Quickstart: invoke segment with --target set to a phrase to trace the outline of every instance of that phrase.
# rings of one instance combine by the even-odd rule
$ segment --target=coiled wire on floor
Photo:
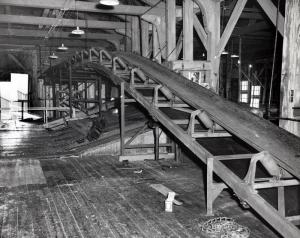
[[[216,217],[218,218],[214,218],[207,221],[201,225],[201,231],[206,237],[213,238],[248,238],[250,235],[250,231],[247,227],[240,225],[234,221],[235,220],[227,217]]]

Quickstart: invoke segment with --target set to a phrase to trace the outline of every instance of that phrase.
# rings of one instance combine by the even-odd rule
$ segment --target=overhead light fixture
[[[68,46],[67,48],[62,42],[62,45],[57,48],[58,50],[63,51],[67,51],[68,50]]]
[[[114,6],[119,5],[119,1],[117,0],[100,0],[99,3],[103,5],[112,6]]]
[[[225,50],[220,54],[224,55],[228,55],[229,53],[229,52]]]
[[[232,54],[231,57],[232,58],[238,58],[240,57],[236,54]]]
[[[50,59],[58,59],[58,56],[56,55],[55,54],[53,51],[52,55],[49,56]]]
[[[79,26],[77,26],[76,29],[72,30],[72,32],[71,33],[75,35],[83,35],[86,33],[84,31],[79,28]]]

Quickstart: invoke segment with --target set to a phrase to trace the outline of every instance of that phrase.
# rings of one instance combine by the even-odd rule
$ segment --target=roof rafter
[[[104,21],[88,20],[65,19],[52,18],[46,17],[26,16],[14,15],[0,14],[0,23],[24,24],[27,25],[56,25],[66,27],[74,27],[78,26],[83,28],[88,27],[88,28],[101,29],[124,29],[125,27],[125,23],[123,22]]]
[[[68,1],[56,1],[34,0],[1,0],[0,5],[24,7],[51,9],[62,9],[75,10],[87,12],[107,13],[111,14],[132,15],[140,15],[150,9],[150,7],[141,6],[127,5],[118,5],[111,9],[108,9],[97,7],[97,3],[93,2],[76,1],[76,10],[75,5],[72,0],[71,3],[67,5]],[[164,14],[164,9],[156,8],[151,9],[151,14],[160,15]]]

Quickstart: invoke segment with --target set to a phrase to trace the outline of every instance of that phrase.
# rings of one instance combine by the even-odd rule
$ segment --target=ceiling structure
[[[83,1],[65,0],[46,1],[38,0],[0,0],[0,53],[1,57],[0,64],[0,73],[8,70],[18,72],[26,71],[31,66],[26,61],[26,54],[33,50],[38,51],[39,55],[39,69],[49,66],[49,61],[48,56],[62,43],[71,49],[67,52],[56,52],[60,59],[63,59],[74,53],[74,51],[93,46],[100,46],[112,50],[119,49],[124,41],[129,37],[126,31],[130,31],[126,25],[126,17],[131,16],[138,16],[151,23],[156,16],[164,16],[165,12],[164,6],[164,1],[152,0],[121,0],[120,5],[112,7],[103,6],[96,0]],[[275,27],[270,21],[256,0],[249,0],[246,5],[232,34],[232,38],[243,36],[243,53],[251,60],[256,57],[264,58],[271,57],[273,50],[273,39],[275,31]],[[237,0],[221,1],[221,31],[228,21]],[[196,59],[201,58],[205,50],[202,44],[199,42],[197,33],[194,33],[194,54]],[[177,1],[177,24],[176,29],[178,39],[182,28],[182,1]],[[86,34],[80,37],[76,37],[69,33],[77,26],[85,30]],[[199,22],[203,23],[201,17],[201,10],[195,5],[195,12],[198,12],[198,16]],[[237,44],[237,41],[233,40],[232,44]]]

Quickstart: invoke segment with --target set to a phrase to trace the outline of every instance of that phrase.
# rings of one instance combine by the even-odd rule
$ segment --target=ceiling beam
[[[220,56],[226,45],[229,39],[238,20],[247,2],[247,0],[238,0],[238,1],[235,6],[230,18],[226,26],[219,42],[217,46],[216,55],[219,56]]]
[[[277,7],[273,4],[271,0],[257,0],[257,1],[275,26],[276,26],[277,12]],[[283,37],[284,34],[284,24],[285,20],[281,13],[279,11],[278,20],[278,30]]]
[[[27,25],[50,25],[50,26],[54,25],[68,27],[74,27],[78,26],[82,28],[106,29],[124,29],[125,27],[125,23],[123,22],[104,21],[88,20],[65,19],[51,18],[47,17],[25,16],[14,15],[0,14],[0,23],[24,24]]]
[[[141,15],[150,9],[150,7],[129,5],[119,5],[112,8],[101,8],[97,2],[92,2],[76,1],[76,10],[74,1],[56,1],[34,0],[1,0],[0,5],[14,6],[23,7],[51,9],[60,9],[75,10],[86,12],[92,12],[101,13],[127,15]],[[164,15],[164,9],[155,8],[151,10],[151,15]]]
[[[67,32],[58,32],[56,31],[51,33],[51,38],[60,38],[74,40],[96,40],[100,39],[111,40],[119,40],[123,38],[121,35],[117,34],[97,33],[89,33],[85,36],[81,37],[75,37],[71,34]],[[40,38],[44,38],[47,36],[47,32],[42,30],[33,30],[19,29],[15,29],[9,28],[11,29],[4,28],[0,28],[0,35],[3,36],[25,37]]]

